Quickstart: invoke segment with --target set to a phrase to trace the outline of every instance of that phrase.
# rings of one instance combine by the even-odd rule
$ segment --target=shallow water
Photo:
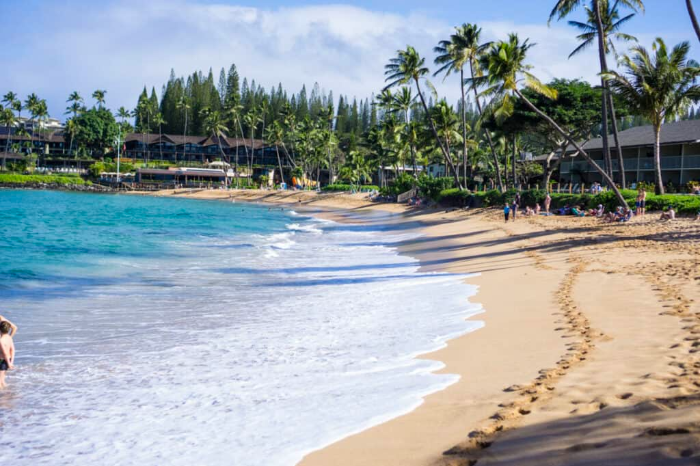
[[[27,191],[0,191],[0,312],[19,324],[17,370],[9,374],[10,389],[0,394],[0,462],[15,465],[169,464],[248,465],[292,465],[308,452],[418,406],[422,396],[454,383],[456,376],[431,374],[441,363],[414,358],[418,354],[442,347],[446,339],[474,329],[480,324],[463,319],[479,310],[466,300],[476,290],[459,275],[420,273],[416,260],[398,254],[395,245],[409,235],[367,227],[320,221],[290,211],[237,203]]]

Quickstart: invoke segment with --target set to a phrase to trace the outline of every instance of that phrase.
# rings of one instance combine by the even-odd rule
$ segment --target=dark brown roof
[[[700,120],[689,120],[669,123],[664,124],[661,129],[661,144],[673,144],[692,143],[700,140]],[[623,148],[630,148],[644,146],[653,146],[655,142],[654,127],[650,125],[631,128],[619,133],[620,143]],[[603,141],[602,137],[588,141],[583,147],[584,150],[598,150],[602,149]],[[615,147],[614,137],[611,134],[608,138],[610,147]],[[566,152],[575,150],[571,145]]]
[[[191,136],[187,136],[168,134],[163,134],[162,137],[157,134],[152,134],[130,133],[125,137],[125,142],[144,142],[147,144],[156,144],[161,141],[172,144],[178,145],[182,145],[183,141],[188,144],[205,146],[218,145],[218,139],[213,137]],[[222,146],[229,148],[247,145],[249,148],[251,145],[249,139],[234,138],[228,137],[221,137]],[[257,149],[264,146],[262,140],[253,139],[253,148]]]

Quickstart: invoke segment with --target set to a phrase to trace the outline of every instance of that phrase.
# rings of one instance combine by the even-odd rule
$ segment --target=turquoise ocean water
[[[10,388],[0,394],[0,463],[18,465],[247,464],[294,465],[305,453],[417,407],[423,396],[455,382],[455,376],[432,374],[441,364],[414,358],[418,354],[438,348],[449,338],[477,328],[478,324],[463,319],[479,309],[466,301],[475,291],[457,275],[420,273],[416,260],[397,254],[396,245],[414,237],[375,226],[343,225],[315,219],[291,210],[227,202],[53,192],[0,190],[0,313],[19,324],[17,370],[8,374]]]

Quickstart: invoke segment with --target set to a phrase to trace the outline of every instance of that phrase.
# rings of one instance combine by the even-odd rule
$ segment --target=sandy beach
[[[445,373],[460,374],[460,381],[426,399],[415,411],[347,438],[304,458],[301,465],[450,465],[499,464],[527,465],[602,464],[697,464],[700,459],[700,231],[700,223],[685,219],[662,224],[654,214],[627,224],[602,224],[593,219],[547,217],[521,218],[505,225],[500,212],[410,208],[393,204],[371,204],[364,195],[265,192],[257,191],[160,192],[156,195],[294,205],[307,209],[323,209],[326,215],[348,217],[351,222],[378,209],[394,213],[392,222],[420,221],[421,237],[403,243],[402,251],[419,259],[424,270],[481,274],[468,280],[480,288],[473,300],[486,310],[472,319],[484,322],[483,328],[449,342],[447,348],[422,357],[443,361]]]

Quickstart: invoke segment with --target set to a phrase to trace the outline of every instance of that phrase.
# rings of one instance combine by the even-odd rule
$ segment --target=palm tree
[[[183,155],[185,159],[187,158],[186,151],[187,144],[186,143],[187,126],[188,118],[188,112],[191,108],[190,104],[188,103],[188,99],[183,95],[176,105],[178,110],[183,111],[185,116],[184,120],[183,137]],[[176,158],[177,160],[177,153]]]
[[[242,126],[241,121],[241,115],[244,107],[240,104],[233,101],[230,106],[227,110],[233,120],[234,134],[235,136],[236,131],[240,130],[241,139],[242,139],[244,143],[244,147],[246,155],[246,160],[248,160],[248,149],[246,144],[245,146],[245,137]],[[234,170],[236,175],[236,186],[239,187],[239,183],[238,164],[239,154],[238,152],[240,144],[239,145],[237,141],[236,145],[236,149],[235,160],[234,164],[235,166]]]
[[[698,38],[699,41],[700,39],[700,24],[699,24],[693,8],[692,1],[690,0],[686,0],[686,5],[693,27]]]
[[[105,103],[105,96],[107,92],[106,90],[96,90],[92,95],[92,96],[96,101],[98,108],[102,108]]]
[[[481,28],[473,24],[465,24],[457,29],[449,41],[442,41],[434,50],[438,55],[435,62],[443,65],[436,75],[444,71],[448,75],[452,72],[459,71],[462,91],[463,127],[466,122],[466,102],[464,84],[469,83],[475,98],[475,104],[481,117],[483,110],[478,92],[477,85],[482,74],[479,64],[480,57],[490,47],[491,42],[480,44]],[[487,129],[486,134],[496,172],[496,175],[500,190],[504,192],[505,188],[502,178],[500,166],[491,134]],[[467,64],[469,65],[470,73],[470,79],[464,79],[463,67]]]
[[[154,119],[153,123],[159,127],[159,145],[160,159],[163,160],[162,144],[162,125],[167,123],[164,119],[162,114],[159,111],[154,117]]]
[[[557,98],[557,92],[543,84],[530,72],[531,66],[525,64],[526,54],[533,45],[527,40],[521,43],[517,34],[510,34],[508,41],[502,41],[492,46],[484,60],[488,73],[487,77],[490,87],[483,93],[494,96],[490,111],[495,117],[497,122],[501,122],[512,114],[514,107],[514,97],[521,99],[525,105],[546,121],[553,129],[563,136],[602,177],[609,184],[622,206],[626,205],[626,201],[607,172],[591,159],[578,143],[551,118],[534,105],[520,90],[521,85],[550,98]]]
[[[5,108],[0,111],[0,123],[6,126],[8,132],[8,136],[2,162],[2,170],[4,171],[6,167],[6,158],[10,148],[11,141],[12,129],[17,123],[17,119],[14,114],[13,110],[10,108]]]
[[[65,133],[69,134],[70,137],[69,154],[73,156],[73,143],[75,138],[79,131],[79,127],[76,120],[74,118],[67,120],[66,124]]]
[[[248,170],[251,177],[252,177],[253,169],[252,170],[254,151],[254,138],[257,127],[258,124],[262,122],[262,119],[256,107],[252,107],[249,111],[243,118],[244,122],[250,131],[250,140],[251,148],[250,155],[248,158]]]
[[[655,131],[655,143],[654,158],[656,178],[656,194],[664,194],[664,188],[661,173],[660,144],[661,127],[665,121],[672,120],[687,110],[690,104],[700,101],[700,87],[696,83],[700,73],[700,64],[693,60],[687,59],[690,47],[688,42],[684,42],[674,47],[669,53],[665,43],[661,38],[656,38],[653,47],[653,57],[644,47],[636,46],[631,49],[632,56],[623,56],[621,63],[626,72],[625,76],[613,71],[602,75],[610,84],[631,106],[638,113],[651,121]]]
[[[438,46],[433,49],[438,55],[435,60],[435,65],[443,65],[434,73],[434,77],[445,72],[445,80],[452,72],[458,72],[460,76],[461,106],[463,153],[463,157],[466,161],[468,152],[467,139],[466,97],[464,67],[469,64],[473,78],[474,70],[473,63],[492,43],[479,44],[481,29],[472,24],[465,24],[456,28],[450,39],[441,41]],[[498,174],[500,179],[500,168]]]
[[[604,27],[605,37],[606,55],[611,52],[615,57],[619,57],[613,39],[626,42],[637,42],[636,37],[620,32],[621,27],[636,15],[633,13],[621,18],[617,7],[620,0],[611,3],[607,0],[601,0],[601,21]],[[569,20],[569,24],[577,29],[582,33],[577,37],[581,43],[569,56],[570,58],[582,52],[594,43],[598,35],[596,13],[592,8],[586,6],[587,23]],[[624,167],[624,163],[613,99],[611,94],[608,102],[617,154],[619,179],[622,188],[626,187],[626,177]],[[611,165],[611,160],[606,160],[607,164]]]
[[[138,119],[141,135],[142,133],[142,145],[145,151],[144,161],[146,166],[148,166],[148,161],[150,157],[150,145],[145,142],[145,134],[150,132],[150,115],[152,111],[150,103],[148,100],[141,100],[137,105],[136,109],[132,112],[132,116]]]
[[[345,166],[341,170],[341,177],[350,181],[353,185],[357,184],[358,188],[363,180],[370,179],[372,170],[371,164],[359,151],[352,151],[348,154],[349,159]]]
[[[39,124],[39,131],[43,136],[45,132],[46,122],[49,116],[47,103],[45,99],[40,99],[37,103],[35,107],[34,113],[34,117]],[[46,154],[47,143],[45,143],[43,151],[42,149],[42,154]]]
[[[280,174],[281,183],[285,183],[283,170],[279,150],[279,145],[283,144],[284,135],[284,131],[281,125],[278,121],[274,121],[273,124],[268,127],[267,136],[267,140],[275,146]]]
[[[2,101],[6,106],[5,112],[9,112],[11,116],[6,113],[3,115],[3,119],[8,129],[8,137],[5,152],[6,154],[11,146],[12,133],[11,128],[15,126],[18,122],[18,118],[14,118],[14,111],[18,111],[21,112],[21,101],[18,100],[18,95],[11,91],[4,94]],[[5,169],[5,157],[3,157],[3,163],[2,168]],[[16,110],[18,106],[19,110]]]
[[[29,111],[30,115],[31,128],[30,141],[33,141],[34,131],[34,120],[40,99],[35,93],[31,93],[25,100],[25,108]]]
[[[76,91],[73,91],[69,96],[66,102],[73,104],[77,104],[76,108],[80,108],[80,107],[83,103],[83,99],[81,95]],[[71,108],[73,107],[72,105]]]
[[[591,0],[591,10],[594,15],[597,33],[599,58],[601,73],[606,73],[608,69],[606,56],[608,48],[606,37],[606,30],[603,22],[602,3],[605,2],[606,8],[608,0]],[[612,106],[612,98],[609,93],[606,81],[601,77],[601,82],[603,90],[602,103],[602,133],[603,151],[607,167],[608,173],[612,175],[612,168],[609,144],[608,139],[608,107],[610,106],[612,111],[611,114],[614,114],[614,106]],[[549,22],[555,17],[560,20],[567,16],[589,0],[558,0],[550,15]],[[643,0],[615,0],[614,10],[619,3],[636,11],[638,9],[642,12],[644,9]],[[613,125],[616,133],[617,122],[613,115]],[[617,152],[621,152],[619,146]],[[624,167],[620,167],[622,173]],[[612,176],[608,177],[612,180]]]
[[[412,93],[412,89],[409,87],[401,87],[397,93],[393,95],[393,100],[391,104],[394,111],[399,111],[404,114],[405,126],[405,130],[408,132],[411,128],[411,108],[416,98]],[[413,175],[416,180],[417,178],[416,149],[411,138],[407,138],[412,160]]]
[[[385,68],[386,81],[390,82],[384,89],[388,89],[397,85],[405,85],[413,82],[416,86],[417,92],[429,121],[432,132],[447,164],[453,172],[457,186],[462,190],[462,185],[453,163],[451,156],[440,139],[438,133],[426,102],[420,87],[420,81],[425,79],[425,77],[429,72],[428,68],[424,66],[425,61],[413,47],[409,46],[404,50],[398,50],[396,58],[392,58]],[[426,81],[429,87],[433,85]]]
[[[462,142],[462,137],[460,133],[460,127],[457,116],[450,105],[443,99],[436,104],[432,109],[432,118],[435,122],[438,133],[443,141],[444,141],[448,152],[451,152],[451,142]]]
[[[219,150],[222,157],[222,161],[227,162],[228,158],[224,152],[221,141],[226,135],[228,129],[223,120],[220,113],[217,111],[210,111],[207,109],[202,109],[206,116],[204,122],[204,127],[206,132],[211,135],[212,138],[216,138]],[[227,173],[226,167],[224,167],[225,172]]]

